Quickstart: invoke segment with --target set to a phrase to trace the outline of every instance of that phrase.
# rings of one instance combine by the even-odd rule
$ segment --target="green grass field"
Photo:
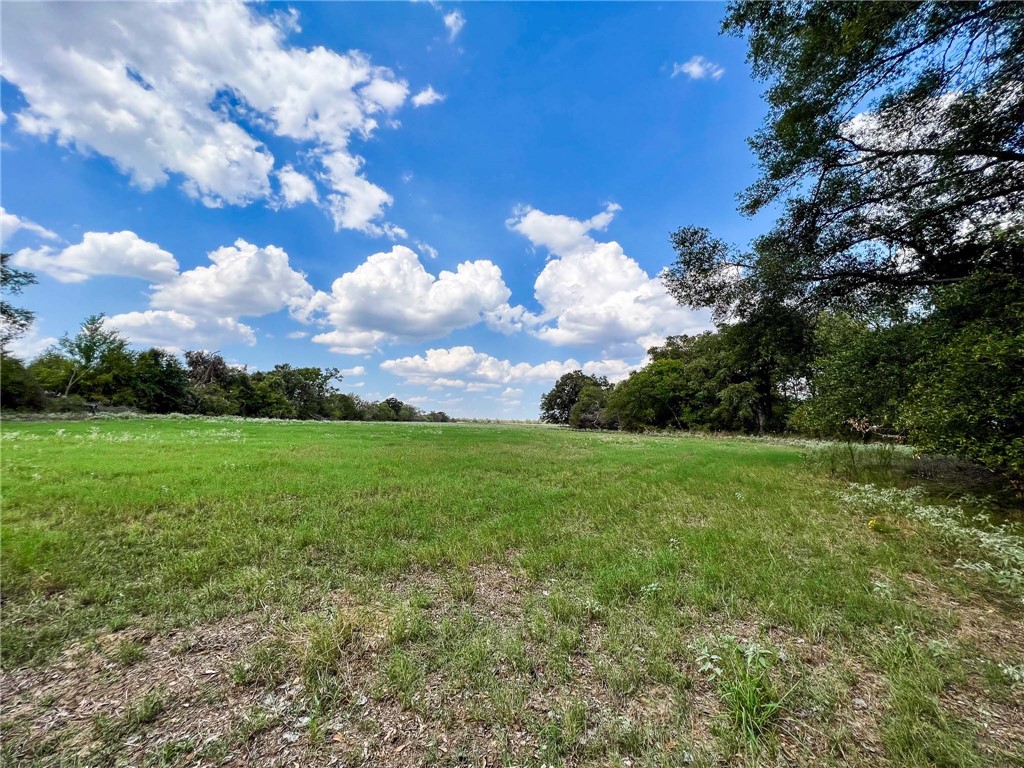
[[[3,754],[8,765],[592,765],[651,766],[747,764],[951,766],[1024,765],[1024,613],[1012,560],[983,560],[984,540],[956,542],[910,506],[828,475],[800,444],[752,440],[589,434],[549,428],[471,425],[246,422],[235,420],[143,419],[3,424],[2,564]],[[1003,548],[1019,546],[1018,527],[1001,527]]]

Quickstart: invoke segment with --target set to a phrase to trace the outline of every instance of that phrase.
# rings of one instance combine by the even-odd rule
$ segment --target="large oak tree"
[[[766,299],[815,309],[860,303],[873,307],[910,302],[933,287],[956,283],[985,267],[1020,272],[1024,257],[1024,3],[985,1],[968,3],[907,2],[893,3],[739,2],[731,4],[723,29],[747,37],[753,74],[767,82],[768,116],[750,143],[759,160],[760,178],[741,195],[741,211],[752,215],[767,209],[779,211],[776,225],[744,251],[731,247],[701,228],[685,227],[671,236],[679,258],[666,279],[671,292],[684,304],[713,307],[720,318],[745,313]]]

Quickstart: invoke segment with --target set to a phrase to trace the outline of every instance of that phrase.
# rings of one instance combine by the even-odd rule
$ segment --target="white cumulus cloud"
[[[285,206],[330,196],[326,208],[337,226],[377,234],[388,231],[382,215],[391,198],[362,175],[362,159],[351,150],[350,138],[368,139],[377,131],[379,115],[389,116],[409,99],[409,84],[357,51],[339,53],[319,46],[308,49],[290,45],[287,37],[298,28],[297,12],[260,13],[254,6],[233,2],[74,4],[25,3],[5,9],[4,77],[19,88],[28,105],[14,116],[19,130],[43,138],[54,137],[59,144],[108,157],[143,190],[179,178],[185,191],[207,205],[244,204],[272,197],[271,177],[277,173]],[[288,165],[276,171],[273,153],[246,125],[292,141],[324,160],[327,195],[319,195]]]
[[[169,280],[155,286],[150,302],[154,308],[221,316],[261,316],[287,308],[297,313],[302,311],[314,293],[304,274],[291,268],[288,255],[283,249],[269,244],[262,248],[239,238],[232,246],[224,246],[208,254],[211,266],[201,266],[181,273]]]
[[[109,233],[87,232],[80,243],[58,250],[48,246],[38,249],[21,249],[12,258],[17,265],[48,274],[63,282],[82,282],[94,276],[113,275],[144,279],[150,282],[149,310],[119,314],[109,319],[110,324],[125,333],[133,342],[177,349],[193,348],[237,341],[252,345],[256,340],[254,329],[238,320],[242,316],[258,317],[287,309],[300,321],[307,322],[314,291],[303,273],[292,268],[287,252],[273,245],[261,247],[239,238],[232,246],[224,246],[209,253],[210,265],[181,271],[174,255],[128,231]],[[288,335],[293,339],[310,335],[302,331]]]
[[[607,356],[633,356],[675,334],[699,332],[710,328],[710,319],[706,312],[689,310],[679,306],[657,277],[652,277],[614,241],[599,242],[590,234],[607,228],[620,206],[609,204],[604,211],[586,220],[551,214],[527,207],[520,207],[508,224],[513,230],[522,234],[535,246],[544,246],[551,256],[535,282],[534,293],[543,310],[538,314],[522,313],[521,322],[534,335],[555,345],[580,345],[600,347]]]
[[[283,204],[288,208],[306,202],[318,202],[318,195],[315,183],[308,177],[297,171],[289,163],[276,173],[280,185]]]
[[[333,330],[315,336],[312,340],[329,346],[335,351],[349,354],[370,351],[386,341],[414,341],[442,337],[455,330],[475,324],[507,304],[510,293],[497,266],[488,260],[469,261],[459,264],[455,271],[442,271],[436,276],[427,272],[416,253],[404,246],[396,245],[389,251],[374,254],[353,270],[336,279],[329,293],[319,291],[310,303],[311,310],[325,315]]]
[[[582,363],[572,358],[564,361],[551,360],[537,364],[523,362],[516,363],[477,351],[471,346],[458,346],[449,348],[429,349],[423,354],[382,361],[380,368],[405,380],[407,384],[436,387],[465,388],[474,387],[472,391],[524,382],[553,381],[563,374],[578,369],[592,375],[606,375],[612,381],[624,379],[637,365],[630,365],[621,360],[590,361]],[[506,386],[507,396],[517,396],[522,390]]]
[[[114,315],[105,319],[106,326],[117,330],[135,344],[155,346],[178,351],[186,349],[215,349],[223,344],[240,342],[251,346],[256,343],[255,331],[250,327],[232,318],[198,317],[172,310],[145,310]]]
[[[177,274],[178,264],[174,256],[154,243],[143,240],[130,230],[110,233],[87,232],[80,243],[58,250],[48,246],[38,249],[21,249],[14,254],[13,260],[17,265],[47,274],[62,282],[82,282],[92,276],[107,275],[133,277],[157,281],[172,279]]]
[[[374,222],[383,216],[385,208],[393,202],[393,197],[381,188],[373,184],[360,174],[362,158],[341,151],[327,153],[322,156],[322,163],[325,169],[325,176],[335,192],[327,197],[327,207],[337,229],[354,229],[375,235],[406,236],[405,231],[391,224],[378,224]]]

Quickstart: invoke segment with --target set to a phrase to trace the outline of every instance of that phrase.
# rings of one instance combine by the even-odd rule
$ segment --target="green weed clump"
[[[123,739],[151,724],[166,710],[171,698],[166,688],[158,687],[143,695],[138,701],[131,703],[120,718],[102,714],[96,717],[93,724],[93,734],[99,743],[99,748],[93,757],[100,758],[115,749]]]
[[[909,446],[885,442],[865,444],[849,440],[840,442],[823,442],[810,445],[806,456],[812,468],[830,476],[860,482],[893,482],[907,474],[914,460],[914,450]]]
[[[119,664],[123,666],[132,666],[145,658],[145,651],[143,645],[136,641],[122,641],[113,652],[112,657]]]
[[[754,750],[770,745],[770,739],[785,701],[791,691],[781,692],[773,677],[772,672],[780,658],[778,653],[753,641],[743,642],[732,636],[722,636],[712,643],[697,646],[698,671],[714,681],[733,732],[738,740]]]
[[[350,655],[358,655],[362,645],[362,628],[359,622],[342,610],[332,615],[314,617],[304,622],[294,635],[293,642],[297,649],[298,664],[309,708],[314,713],[329,712],[346,697],[348,691],[346,669],[346,662]]]

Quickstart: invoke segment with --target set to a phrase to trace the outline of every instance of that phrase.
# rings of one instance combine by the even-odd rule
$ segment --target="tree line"
[[[746,38],[752,72],[767,84],[765,124],[749,141],[759,162],[760,176],[740,197],[743,214],[777,212],[774,224],[745,247],[732,244],[699,226],[682,226],[669,237],[677,258],[663,276],[668,291],[685,307],[711,309],[717,330],[696,336],[675,336],[649,351],[649,363],[616,385],[578,371],[564,375],[540,401],[544,420],[586,428],[667,428],[904,438],[925,450],[963,456],[1024,481],[1024,87],[1024,3],[982,2],[833,3],[733,2],[722,29]],[[204,352],[187,353],[184,362],[158,348],[136,353],[92,317],[81,330],[27,365],[3,354],[3,407],[70,407],[90,401],[126,405],[144,410],[300,418],[435,418],[394,399],[372,404],[337,391],[338,371],[277,365],[272,371],[248,373]],[[3,346],[30,326],[31,314],[3,300]],[[35,278],[10,267],[3,256],[4,295],[15,294]]]
[[[377,403],[336,389],[343,379],[337,368],[297,367],[282,363],[267,371],[252,371],[227,363],[219,353],[201,350],[186,351],[181,357],[158,347],[136,352],[116,330],[106,327],[101,314],[88,317],[74,336],[67,335],[27,364],[5,351],[0,358],[0,405],[4,410],[76,412],[119,407],[146,413],[173,413],[293,419],[368,421],[419,421],[446,422],[452,420],[444,411],[425,412],[392,396]],[[16,308],[4,304],[5,344],[17,336],[8,317],[22,318],[21,334],[30,326],[33,317],[24,310],[8,313]],[[9,267],[6,253],[3,258],[4,287],[30,284],[32,276]]]
[[[780,211],[773,226],[744,248],[731,244],[699,226],[682,227],[670,236],[677,259],[663,276],[668,289],[683,306],[711,309],[718,330],[694,337],[676,337],[649,351],[650,362],[617,385],[577,372],[565,375],[540,402],[544,419],[583,428],[694,428],[759,432],[791,430],[814,435],[881,435],[908,440],[925,450],[962,456],[1024,480],[1024,88],[1024,4],[985,1],[970,3],[907,2],[898,4],[733,2],[727,12],[723,31],[746,37],[752,72],[767,83],[768,116],[750,143],[759,160],[760,176],[741,196],[741,213]]]

